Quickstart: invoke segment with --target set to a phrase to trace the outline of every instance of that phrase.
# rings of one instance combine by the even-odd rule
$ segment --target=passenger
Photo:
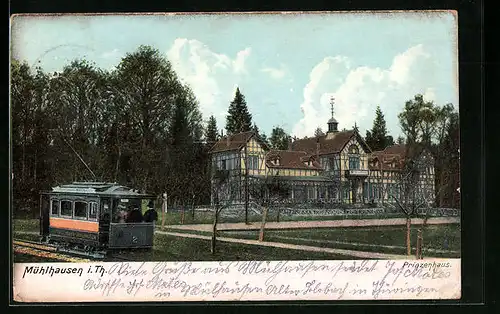
[[[119,211],[117,213],[117,222],[120,223],[125,223],[127,219],[128,214],[123,205],[119,205],[118,207]]]
[[[136,223],[141,222],[143,221],[143,217],[141,211],[136,207],[128,213],[126,221],[128,223]]]
[[[157,221],[158,217],[158,215],[155,209],[152,201],[150,201],[148,205],[148,210],[145,212],[144,217],[144,221],[147,222],[151,222],[155,223]]]

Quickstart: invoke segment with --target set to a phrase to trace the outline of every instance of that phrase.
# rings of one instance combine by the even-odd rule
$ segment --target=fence
[[[384,216],[404,217],[404,214],[395,207],[379,207],[373,208],[366,206],[359,206],[355,207],[351,204],[329,204],[332,206],[313,206],[313,203],[303,204],[276,204],[270,208],[271,213],[279,211],[281,216],[333,216]],[[453,208],[426,208],[418,211],[416,216],[423,217],[460,217],[460,210]],[[237,203],[224,208],[221,212],[221,217],[239,217],[245,214],[245,205],[241,203]],[[258,203],[250,202],[248,208],[248,212],[249,216],[261,216],[263,209]],[[206,211],[213,212],[213,208],[209,206],[196,206],[195,211]],[[181,207],[169,209],[169,211],[182,211]],[[185,211],[193,209],[186,207]]]

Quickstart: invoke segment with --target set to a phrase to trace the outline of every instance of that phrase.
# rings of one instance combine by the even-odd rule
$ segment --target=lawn
[[[251,245],[222,242],[217,242],[216,254],[211,254],[210,249],[210,240],[177,237],[166,235],[155,235],[154,251],[148,254],[148,260],[159,261],[159,260],[172,261],[214,261],[223,260],[227,261],[248,260],[300,260],[345,259],[345,256],[330,254],[331,253],[308,252],[286,249],[266,247]]]
[[[37,219],[13,219],[12,222],[12,230],[14,233],[17,232],[39,232],[40,229],[39,224],[39,220]]]
[[[272,230],[266,231],[265,240],[270,241],[313,246],[397,254],[406,254],[406,226],[330,228],[290,230]],[[158,234],[155,238],[155,249],[149,253],[138,253],[137,259],[175,261],[186,260],[217,260],[266,259],[270,260],[289,259],[345,259],[345,256],[336,256],[326,253],[301,252],[293,250],[273,248],[222,242],[218,242],[218,251],[214,256],[210,252],[210,240],[184,238]],[[423,234],[424,256],[449,257],[460,257],[460,224],[449,224],[447,225],[430,225],[423,228]],[[13,221],[13,231],[15,239],[38,240],[38,219]],[[219,231],[218,235],[224,237],[258,239],[258,231]],[[211,222],[210,218],[211,213],[203,212],[196,212],[194,223],[204,223]],[[167,224],[180,224],[180,213],[173,212],[167,215]],[[412,248],[416,247],[417,229],[421,226],[412,226],[411,235]],[[210,233],[178,230],[174,232],[183,232],[210,235]],[[193,223],[191,215],[185,215],[185,223]],[[446,252],[432,252],[427,249],[448,251]],[[35,232],[32,234],[27,234],[23,232]]]
[[[222,260],[227,261],[250,260],[323,260],[346,259],[344,255],[337,255],[328,253],[312,252],[304,252],[296,250],[273,248],[223,242],[217,242],[216,253],[211,255],[210,248],[210,240],[186,238],[164,235],[155,235],[154,246],[153,251],[143,251],[139,250],[131,251],[123,251],[116,254],[117,256],[132,260],[143,261],[218,261]],[[46,259],[23,254],[14,254],[14,262],[52,262]],[[111,256],[105,261],[124,260],[114,258]]]
[[[401,254],[405,254],[406,250],[406,226],[382,226],[378,227],[325,228],[317,229],[283,230],[270,230],[265,233],[265,241],[279,242],[343,249],[351,249],[363,251],[373,251],[385,253]],[[423,228],[423,241],[424,255],[442,257],[460,257],[460,225],[456,224],[448,224],[446,225],[428,225]],[[241,238],[254,239],[258,239],[258,231],[221,231],[219,236]],[[411,233],[411,242],[412,248],[415,248],[417,239],[417,229],[422,226],[412,226]],[[425,251],[429,249],[434,250],[442,250],[447,252],[437,252]]]

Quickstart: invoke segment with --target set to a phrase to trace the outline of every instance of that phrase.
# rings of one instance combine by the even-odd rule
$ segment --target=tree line
[[[202,140],[204,128],[198,101],[189,86],[182,84],[169,62],[157,50],[147,46],[140,46],[135,52],[125,55],[113,71],[105,71],[84,60],[73,61],[59,72],[45,73],[39,68],[32,69],[28,64],[13,60],[11,64],[11,94],[13,201],[15,214],[23,211],[37,212],[38,192],[56,185],[76,181],[114,181],[151,193],[160,194],[166,190],[170,198],[182,202],[195,198],[201,203],[209,199],[209,181],[206,168],[208,148]]]

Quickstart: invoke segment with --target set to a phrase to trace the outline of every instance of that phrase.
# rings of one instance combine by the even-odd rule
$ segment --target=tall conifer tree
[[[209,143],[215,143],[218,139],[219,136],[217,126],[216,120],[214,116],[212,114],[209,118],[205,132],[205,138],[208,144]]]
[[[226,118],[226,130],[228,135],[244,132],[252,130],[252,116],[249,112],[247,106],[244,95],[240,91],[237,87],[234,99],[230,104],[228,111],[228,115]]]
[[[374,151],[382,150],[389,145],[392,145],[394,142],[393,138],[387,134],[387,131],[385,118],[379,106],[377,106],[376,112],[376,116],[374,120],[372,129],[366,132],[366,141],[370,148]]]

